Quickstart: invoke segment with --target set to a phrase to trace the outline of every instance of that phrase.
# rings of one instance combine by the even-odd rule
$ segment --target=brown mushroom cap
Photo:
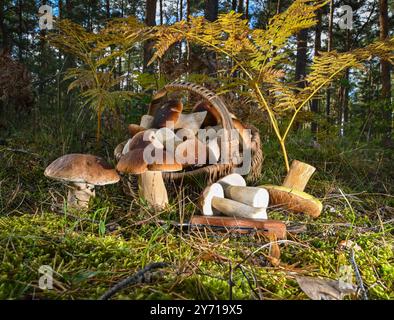
[[[204,100],[203,100],[201,101],[200,101],[193,107],[192,112],[200,112],[207,111],[207,114],[202,125],[202,127],[210,126],[214,126],[220,123],[221,123],[221,118],[220,114],[208,101]]]
[[[117,171],[124,173],[136,174],[140,174],[146,172],[148,169],[148,165],[143,156],[144,152],[144,149],[140,148],[138,149],[134,149],[121,156],[121,157],[118,162],[116,167]]]
[[[173,122],[175,124],[177,121],[183,108],[183,103],[179,100],[169,100],[161,106],[157,108],[154,114],[154,119],[152,124],[153,128],[161,128],[166,126],[166,122],[169,121]]]
[[[53,161],[45,170],[44,175],[54,179],[78,183],[86,183],[94,185],[103,185],[117,183],[120,178],[115,169],[111,166],[103,159],[97,156],[86,154],[67,154]]]
[[[145,128],[139,125],[135,124],[129,124],[128,127],[128,131],[130,135],[131,138],[135,136],[138,133],[142,131],[147,130]]]
[[[284,207],[285,208],[296,213],[304,213],[309,215],[313,217],[318,217],[322,210],[322,203],[317,199],[311,195],[301,191],[283,186],[265,185],[259,187],[261,187],[266,189],[269,193],[269,205]]]
[[[117,160],[118,162],[122,155],[122,152],[124,148],[128,141],[126,141],[128,140],[124,141],[118,144],[114,150],[114,156],[116,160],[116,162]]]
[[[171,153],[167,152],[163,152],[163,159],[162,163],[157,163],[155,162],[147,166],[150,171],[159,171],[170,172],[179,171],[183,169],[183,166],[175,161],[174,157]]]
[[[136,149],[143,149],[153,142],[156,142],[154,146],[159,147],[161,144],[158,140],[153,130],[148,129],[148,130],[138,132],[131,139],[125,146],[128,149],[125,151],[130,151]],[[153,141],[156,140],[158,141]]]

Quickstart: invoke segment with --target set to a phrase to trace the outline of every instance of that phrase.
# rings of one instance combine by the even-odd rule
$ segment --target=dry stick
[[[127,286],[134,284],[141,283],[145,282],[147,279],[145,276],[147,272],[153,271],[151,270],[167,267],[171,264],[169,264],[165,262],[158,262],[156,263],[152,263],[144,267],[144,268],[133,275],[121,281],[111,288],[101,296],[99,300],[107,300],[114,295],[119,291]]]
[[[359,270],[358,266],[355,260],[355,257],[353,248],[350,248],[350,255],[349,259],[355,272],[356,280],[362,294],[363,300],[368,300],[368,296],[360,273]]]

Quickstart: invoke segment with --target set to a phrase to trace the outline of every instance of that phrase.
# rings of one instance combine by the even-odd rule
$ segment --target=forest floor
[[[306,190],[323,201],[324,209],[320,217],[316,219],[280,211],[270,210],[269,217],[285,221],[289,225],[305,226],[302,232],[288,235],[288,242],[280,245],[281,255],[280,264],[272,264],[269,255],[269,248],[260,248],[268,241],[255,236],[234,238],[226,234],[181,230],[171,225],[171,221],[185,221],[198,211],[191,199],[180,196],[171,199],[171,206],[167,211],[151,214],[141,200],[131,198],[123,193],[121,184],[98,188],[97,195],[86,212],[71,212],[62,204],[67,190],[61,183],[47,179],[43,174],[45,167],[53,160],[65,153],[78,152],[90,152],[104,157],[113,163],[112,150],[122,139],[113,135],[105,136],[101,147],[97,150],[93,137],[87,137],[80,123],[89,120],[83,118],[59,125],[55,118],[33,124],[28,121],[12,125],[0,135],[0,299],[97,299],[112,286],[153,262],[168,262],[171,266],[154,273],[150,282],[132,285],[117,293],[113,299],[230,299],[229,279],[232,274],[232,299],[308,299],[295,280],[296,275],[340,279],[345,266],[352,268],[348,252],[338,249],[339,241],[350,240],[360,248],[355,251],[355,260],[369,299],[394,299],[394,237],[393,152],[374,144],[331,138],[320,141],[320,148],[312,148],[309,136],[300,132],[289,140],[289,153],[291,157],[314,165],[317,169]],[[266,157],[260,182],[280,184],[285,174],[277,143],[262,130],[263,149]],[[40,290],[39,285],[39,267],[48,264],[54,271],[53,290]],[[351,268],[351,282],[356,283],[355,271]],[[348,299],[361,299],[361,296],[351,295]]]

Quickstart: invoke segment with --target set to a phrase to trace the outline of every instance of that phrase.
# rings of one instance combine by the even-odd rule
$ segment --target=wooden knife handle
[[[229,231],[235,231],[239,233],[245,233],[249,232],[254,229],[255,229],[257,233],[261,233],[267,235],[271,233],[275,234],[278,239],[285,239],[287,230],[286,229],[286,225],[282,222],[277,220],[273,220],[251,219],[230,217],[220,216],[216,216],[194,215],[190,221],[190,225],[195,226],[207,226],[228,228]]]

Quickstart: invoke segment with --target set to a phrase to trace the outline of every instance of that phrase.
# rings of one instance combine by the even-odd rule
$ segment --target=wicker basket
[[[199,192],[205,186],[215,182],[219,179],[235,171],[236,167],[233,163],[218,163],[197,168],[193,170],[186,170],[178,172],[163,172],[163,179],[169,191],[174,188],[179,189],[179,186],[183,188],[187,185],[187,190]],[[165,101],[166,95],[170,92],[185,90],[195,94],[208,101],[220,114],[223,128],[229,130],[234,129],[232,118],[224,102],[213,92],[199,85],[187,82],[174,82],[167,85],[154,96],[152,101],[158,100]],[[253,125],[245,125],[246,128],[251,130],[252,137],[251,142],[251,165],[249,173],[245,177],[248,182],[253,183],[260,177],[263,159],[263,155],[261,147],[261,142],[258,130]],[[126,183],[125,188],[128,192],[134,193],[136,189],[135,177],[130,177],[124,181]],[[238,141],[227,141],[231,149],[231,144]]]

